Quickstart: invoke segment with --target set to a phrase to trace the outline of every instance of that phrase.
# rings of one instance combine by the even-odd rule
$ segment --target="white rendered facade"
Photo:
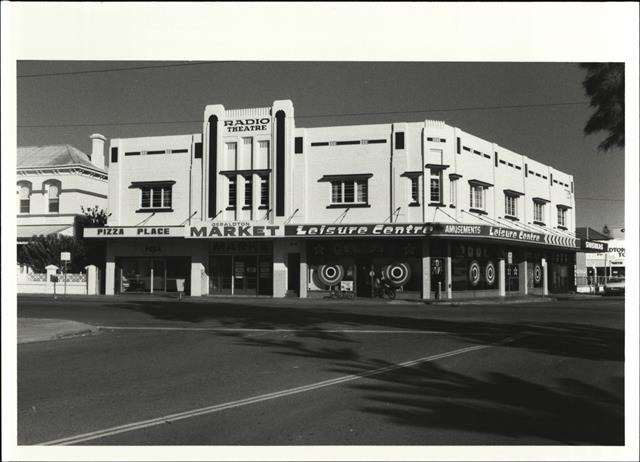
[[[108,229],[87,236],[107,239],[107,294],[127,290],[132,284],[122,271],[148,273],[146,279],[133,284],[141,290],[154,292],[149,286],[169,290],[169,279],[186,279],[192,296],[218,293],[283,296],[291,292],[303,297],[323,292],[313,273],[319,264],[341,262],[361,296],[368,292],[366,274],[404,258],[412,269],[411,282],[405,286],[406,295],[432,299],[437,286],[442,297],[504,295],[517,285],[518,294],[570,289],[576,248],[573,176],[438,121],[309,128],[297,128],[292,101],[275,101],[271,107],[229,110],[217,104],[205,107],[202,134],[110,140]],[[247,289],[251,277],[256,278],[255,289]]]

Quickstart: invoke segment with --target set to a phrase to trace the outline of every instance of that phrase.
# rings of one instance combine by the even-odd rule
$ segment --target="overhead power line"
[[[413,113],[448,112],[459,111],[482,110],[507,109],[524,108],[549,107],[558,106],[585,105],[589,103],[584,101],[582,102],[546,103],[537,104],[519,105],[480,106],[468,107],[450,108],[428,109],[397,111],[371,112],[353,113],[331,114],[305,115],[299,115],[295,117],[299,118],[329,117],[340,116],[376,115],[405,114]]]
[[[581,197],[577,197],[574,199],[578,200],[582,200],[599,201],[619,202],[623,202],[626,200],[622,199],[617,199],[599,198]]]
[[[19,75],[15,76],[18,78],[28,78],[43,77],[60,76],[71,75],[90,74],[112,72],[130,71],[135,70],[156,69],[182,67],[191,66],[207,65],[233,62],[231,61],[215,61],[211,62],[200,62],[182,63],[159,65],[137,66],[116,68],[98,69],[52,73],[29,74]]]
[[[583,105],[587,105],[587,102],[564,102],[560,103],[547,103],[523,105],[483,106],[450,108],[423,109],[400,111],[367,112],[347,113],[317,114],[297,115],[296,118],[315,118],[338,117],[363,116],[389,115],[400,114],[423,113],[444,112],[505,109],[528,108]],[[182,124],[202,123],[202,120],[185,120],[181,121],[127,122],[76,123],[62,124],[17,125],[18,128],[41,128],[66,127],[101,126],[151,125]]]

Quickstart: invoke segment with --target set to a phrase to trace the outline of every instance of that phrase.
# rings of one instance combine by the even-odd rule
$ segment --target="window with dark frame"
[[[420,205],[420,196],[419,185],[420,177],[416,175],[417,176],[414,176],[410,177],[411,185],[411,201],[410,205]]]
[[[544,223],[544,208],[545,204],[543,202],[539,202],[535,201],[534,204],[534,221],[542,223]]]
[[[331,204],[368,204],[368,188],[367,179],[347,179],[337,179],[331,181]]]
[[[566,227],[567,221],[567,208],[558,206],[557,209],[557,220],[558,226],[565,227]]]
[[[260,175],[260,207],[264,207],[264,208],[268,207],[269,203],[269,175]]]
[[[517,205],[518,199],[518,195],[505,193],[505,215],[512,217],[517,217],[518,209]]]
[[[235,209],[237,201],[237,183],[235,177],[228,177],[228,208]]]
[[[48,185],[48,209],[49,213],[59,213],[59,205],[60,185],[59,181]]]
[[[457,207],[457,188],[458,180],[456,179],[451,179],[450,184],[450,204],[453,208]]]
[[[156,185],[154,186],[145,186],[141,187],[141,196],[140,209],[170,209],[172,206],[172,185]]]
[[[442,203],[442,170],[432,170],[430,177],[430,202],[435,203]]]
[[[405,139],[404,138],[404,132],[396,132],[395,135],[395,149],[404,149],[404,143]]]
[[[25,214],[29,214],[30,212],[31,182],[20,182],[19,187],[20,213]]]
[[[480,210],[484,210],[485,203],[484,199],[484,195],[485,189],[482,185],[470,185],[470,208]]]
[[[250,207],[252,206],[253,198],[253,187],[252,176],[248,175],[244,177],[245,182],[244,199],[244,203],[245,207]]]

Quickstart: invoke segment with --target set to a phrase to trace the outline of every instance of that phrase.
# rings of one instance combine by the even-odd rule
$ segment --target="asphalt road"
[[[624,301],[607,299],[486,306],[433,306],[407,302],[302,301],[261,299],[182,301],[141,298],[61,299],[19,298],[19,317],[68,319],[104,327],[97,335],[18,345],[18,444],[145,445],[617,445],[624,444]]]

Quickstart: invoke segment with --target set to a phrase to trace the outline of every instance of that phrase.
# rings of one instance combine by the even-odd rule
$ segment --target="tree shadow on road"
[[[541,323],[471,320],[455,320],[449,314],[447,319],[426,316],[418,317],[389,314],[374,314],[363,311],[346,311],[339,308],[319,307],[279,306],[274,303],[264,306],[246,303],[214,303],[210,304],[175,302],[129,301],[105,305],[110,309],[132,310],[145,313],[157,320],[194,324],[208,322],[214,322],[221,327],[251,329],[296,329],[305,331],[309,334],[328,337],[327,328],[353,328],[402,329],[444,332],[463,341],[484,344],[515,336],[519,338],[512,346],[547,354],[595,360],[624,361],[624,330],[577,322],[553,322]],[[336,336],[335,340],[346,337]]]
[[[367,404],[361,407],[361,411],[385,416],[394,424],[431,429],[438,429],[473,432],[488,435],[495,435],[515,441],[508,444],[546,444],[551,441],[567,445],[624,445],[624,380],[619,376],[610,378],[611,392],[571,378],[557,378],[552,386],[547,387],[502,373],[489,372],[478,378],[451,371],[430,362],[378,375],[365,384],[359,383],[351,386],[363,394]],[[364,366],[336,369],[341,373],[355,373]],[[438,444],[466,444],[455,437],[450,440],[440,440]],[[380,367],[380,362],[368,366]]]

